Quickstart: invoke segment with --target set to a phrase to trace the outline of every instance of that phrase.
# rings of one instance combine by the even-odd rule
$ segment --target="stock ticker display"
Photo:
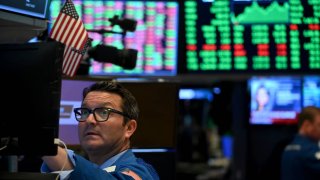
[[[175,76],[177,71],[178,39],[178,3],[173,1],[148,1],[138,0],[134,1],[106,0],[74,0],[75,7],[87,30],[96,30],[103,29],[118,32],[122,32],[122,30],[118,25],[112,26],[109,19],[117,15],[121,18],[126,18],[138,21],[135,32],[127,32],[123,40],[121,34],[113,33],[106,33],[103,35],[97,33],[89,32],[89,37],[93,39],[92,46],[102,43],[109,46],[113,46],[119,49],[133,49],[138,50],[138,54],[136,66],[133,70],[126,70],[119,66],[109,63],[103,63],[91,60],[91,66],[89,70],[89,75],[128,75],[151,76]],[[64,2],[61,0],[52,0],[50,10],[52,23],[54,22]]]
[[[223,73],[227,72],[248,73],[277,73],[281,74],[286,73],[320,73],[320,0],[258,0],[254,1],[246,0],[217,0],[213,1],[195,0],[186,0],[183,5],[183,17],[185,34],[184,55],[184,63],[180,66],[183,73]]]

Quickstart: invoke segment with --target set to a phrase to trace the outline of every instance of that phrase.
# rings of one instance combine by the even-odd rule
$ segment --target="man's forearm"
[[[58,147],[57,155],[55,156],[43,156],[42,158],[45,164],[49,167],[51,171],[59,171],[63,169],[64,170],[71,170],[73,169],[73,165],[69,159],[67,154],[66,150],[60,147]]]

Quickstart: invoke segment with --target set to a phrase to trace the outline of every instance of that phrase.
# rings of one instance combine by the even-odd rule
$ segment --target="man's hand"
[[[57,156],[43,156],[42,159],[47,166],[49,167],[51,171],[71,170],[73,169],[73,165],[69,159],[67,153],[67,151],[61,147],[58,146]]]
[[[139,177],[141,176],[139,176],[134,172],[129,169],[127,170],[120,172],[129,176],[133,177],[134,180],[143,180]]]

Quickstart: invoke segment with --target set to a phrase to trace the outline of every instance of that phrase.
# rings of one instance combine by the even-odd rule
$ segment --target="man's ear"
[[[311,121],[307,120],[305,120],[302,125],[306,132],[309,133],[312,129],[313,125]]]
[[[137,127],[137,123],[136,120],[132,119],[133,120],[129,120],[126,124],[126,135],[124,135],[128,138],[130,138],[133,134],[135,131]]]

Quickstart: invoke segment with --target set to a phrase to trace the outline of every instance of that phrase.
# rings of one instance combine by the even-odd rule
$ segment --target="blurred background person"
[[[312,106],[304,107],[298,117],[298,133],[290,144],[286,146],[282,156],[281,171],[281,180],[316,180],[320,179],[320,150],[319,146],[320,134],[320,109],[316,107]]]
[[[270,93],[268,89],[263,85],[261,85],[257,88],[256,93],[256,100],[255,98],[257,105],[257,109],[255,110],[259,111],[266,110],[270,110]]]

